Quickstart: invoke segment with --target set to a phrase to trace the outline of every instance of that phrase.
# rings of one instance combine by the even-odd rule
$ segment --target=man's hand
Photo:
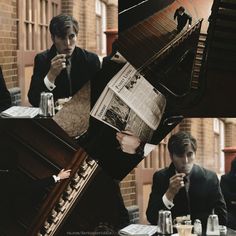
[[[173,202],[173,200],[176,194],[179,192],[180,188],[184,187],[184,179],[183,179],[185,175],[184,173],[178,173],[176,174],[170,178],[169,182],[169,186],[167,190],[166,195],[167,199]]]
[[[66,54],[59,54],[55,56],[51,61],[51,66],[49,71],[47,75],[48,76],[48,80],[53,83],[54,83],[56,78],[60,73],[62,70],[62,69],[66,68]]]
[[[60,180],[66,179],[69,178],[71,170],[70,169],[66,170],[62,169],[57,176],[58,178],[59,176]]]
[[[129,131],[121,131],[123,132],[118,132],[116,135],[116,139],[119,141],[121,148],[122,151],[127,153],[130,154],[135,154],[136,152],[137,147],[140,145],[141,141],[140,139],[131,132]]]

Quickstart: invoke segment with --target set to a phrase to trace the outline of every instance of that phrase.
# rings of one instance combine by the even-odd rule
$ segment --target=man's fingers
[[[121,132],[117,132],[119,133],[116,133],[116,138],[117,138],[119,142],[121,142],[125,136],[126,135]]]
[[[128,130],[125,130],[120,132],[125,135],[125,134],[128,135],[134,135],[133,132],[132,132]]]
[[[66,55],[64,54],[59,54],[55,56],[51,61],[52,62],[57,61],[59,59],[64,59],[65,61]]]

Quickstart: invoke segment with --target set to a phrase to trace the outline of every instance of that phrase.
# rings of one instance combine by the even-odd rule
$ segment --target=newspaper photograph
[[[133,132],[135,135],[139,136],[141,140],[147,141],[151,139],[153,131],[140,117],[117,96],[116,95],[112,90],[108,89],[106,89],[104,95],[102,103],[91,111],[91,115],[101,121],[105,123],[118,131],[128,130]]]
[[[105,88],[92,110],[90,114],[97,119],[114,128],[119,131],[127,130],[132,131],[135,135],[139,136],[141,140],[148,141],[151,139],[153,132],[158,126],[162,117],[166,103],[165,97],[157,90],[141,75],[136,71],[134,67],[127,63],[112,79]]]
[[[137,71],[131,64],[127,63],[113,78],[108,85],[110,89],[111,89],[132,109],[141,117],[143,121],[148,124],[151,128],[155,130],[158,126],[166,105],[166,100],[164,96],[156,89],[139,73]]]

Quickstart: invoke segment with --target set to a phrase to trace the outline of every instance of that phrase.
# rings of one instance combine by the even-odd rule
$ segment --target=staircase
[[[205,43],[207,35],[202,33],[201,33],[199,37],[199,41],[198,43],[196,55],[193,68],[193,72],[191,84],[191,88],[194,89],[198,89],[199,87],[199,81],[200,71],[202,63],[203,57],[204,47],[205,49]]]
[[[236,113],[232,101],[236,100],[234,97],[236,84],[235,80],[236,66],[236,0],[214,0],[212,7],[212,11],[209,20],[209,25],[205,43],[205,48],[203,52],[200,73],[198,80],[198,84],[196,79],[198,73],[194,72],[194,78],[191,84],[194,88],[198,86],[201,95],[194,106],[191,108],[182,112],[185,117],[235,117]],[[198,65],[198,60],[195,61],[195,71]],[[196,59],[198,59],[197,55]]]
[[[208,57],[208,67],[218,71],[230,71],[235,72],[236,70],[236,39],[236,0],[219,0],[214,2],[212,12],[211,20],[212,24],[211,23],[209,29],[211,40],[211,45],[209,45],[211,50]]]

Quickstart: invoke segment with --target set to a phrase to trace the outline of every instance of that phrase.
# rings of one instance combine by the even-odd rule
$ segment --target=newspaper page
[[[151,225],[135,224],[131,224],[122,229],[118,232],[121,236],[125,235],[136,236],[150,236],[154,235],[157,231],[157,226]]]
[[[134,67],[127,63],[112,79],[105,88],[92,110],[90,115],[103,122],[119,131],[126,130],[130,130],[144,141],[148,141],[151,139],[153,132],[158,126],[165,108],[166,101],[164,96],[159,92],[142,76],[136,71]]]
[[[33,118],[39,114],[39,108],[32,107],[18,106],[13,106],[9,108],[0,113],[0,116],[3,118]]]
[[[113,78],[108,85],[126,104],[134,110],[141,119],[145,122],[154,130],[158,127],[161,118],[165,108],[166,100],[164,96],[156,89],[131,65],[131,64],[127,63]]]

